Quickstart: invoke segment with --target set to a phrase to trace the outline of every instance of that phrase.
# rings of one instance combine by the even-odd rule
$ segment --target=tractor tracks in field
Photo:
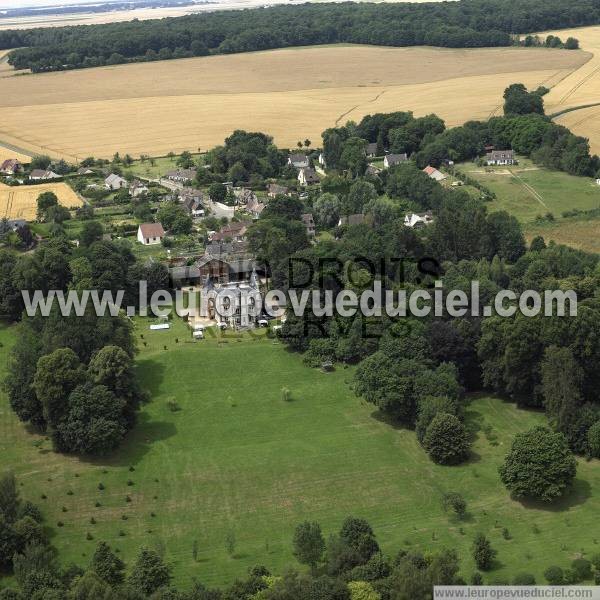
[[[545,202],[543,198],[531,185],[527,183],[518,175],[512,170],[508,168],[508,170],[512,177],[516,179],[533,198],[542,206],[547,210],[549,210],[549,208]]]
[[[384,89],[371,99],[363,103],[354,106],[340,115],[335,121],[335,126],[339,125],[341,120],[360,107],[376,102],[380,97],[388,91],[387,89]]]

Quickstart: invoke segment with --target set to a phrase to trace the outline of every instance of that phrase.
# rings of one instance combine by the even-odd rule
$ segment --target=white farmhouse
[[[110,190],[116,190],[128,187],[128,183],[126,179],[116,174],[111,174],[104,180],[105,187]]]
[[[137,241],[145,245],[160,244],[165,235],[163,227],[161,223],[145,223],[138,226]]]

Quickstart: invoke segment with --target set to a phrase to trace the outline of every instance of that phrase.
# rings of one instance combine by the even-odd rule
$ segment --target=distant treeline
[[[212,54],[236,53],[295,46],[337,43],[352,43],[397,46],[481,47],[508,46],[515,42],[513,36],[548,29],[600,24],[600,4],[594,0],[581,0],[576,3],[566,3],[559,0],[461,0],[461,2],[377,4],[364,3],[322,4],[307,4],[299,6],[280,6],[242,11],[228,11],[166,19],[56,28],[42,28],[26,30],[9,30],[0,32],[0,49],[21,48],[10,53],[9,61],[15,68],[30,68],[33,72],[59,70]]]
[[[45,15],[63,15],[85,13],[96,13],[109,12],[147,8],[181,7],[194,5],[193,0],[127,0],[122,2],[110,2],[95,4],[88,4],[60,6],[11,8],[2,11],[0,15],[0,19],[8,19],[18,17],[37,17]]]

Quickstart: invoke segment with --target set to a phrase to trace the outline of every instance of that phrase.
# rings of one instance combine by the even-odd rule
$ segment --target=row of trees
[[[178,18],[52,29],[9,30],[0,32],[0,49],[19,48],[10,54],[9,62],[17,68],[29,68],[35,71],[60,70],[136,61],[148,61],[204,55],[208,53],[235,53],[293,46],[338,43],[356,43],[398,46],[424,45],[454,47],[508,46],[514,42],[511,34],[529,33],[542,30],[595,24],[600,22],[600,10],[594,0],[582,0],[575,5],[555,0],[531,0],[515,3],[510,0],[471,0],[454,4],[400,4],[384,5],[354,4],[330,4],[270,7],[251,11],[224,11]]]

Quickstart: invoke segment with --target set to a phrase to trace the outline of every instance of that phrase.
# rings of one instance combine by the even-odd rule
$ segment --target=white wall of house
[[[161,242],[161,237],[157,237],[145,238],[142,233],[141,228],[138,228],[137,238],[138,242],[142,243],[144,245],[151,245],[160,244]]]

